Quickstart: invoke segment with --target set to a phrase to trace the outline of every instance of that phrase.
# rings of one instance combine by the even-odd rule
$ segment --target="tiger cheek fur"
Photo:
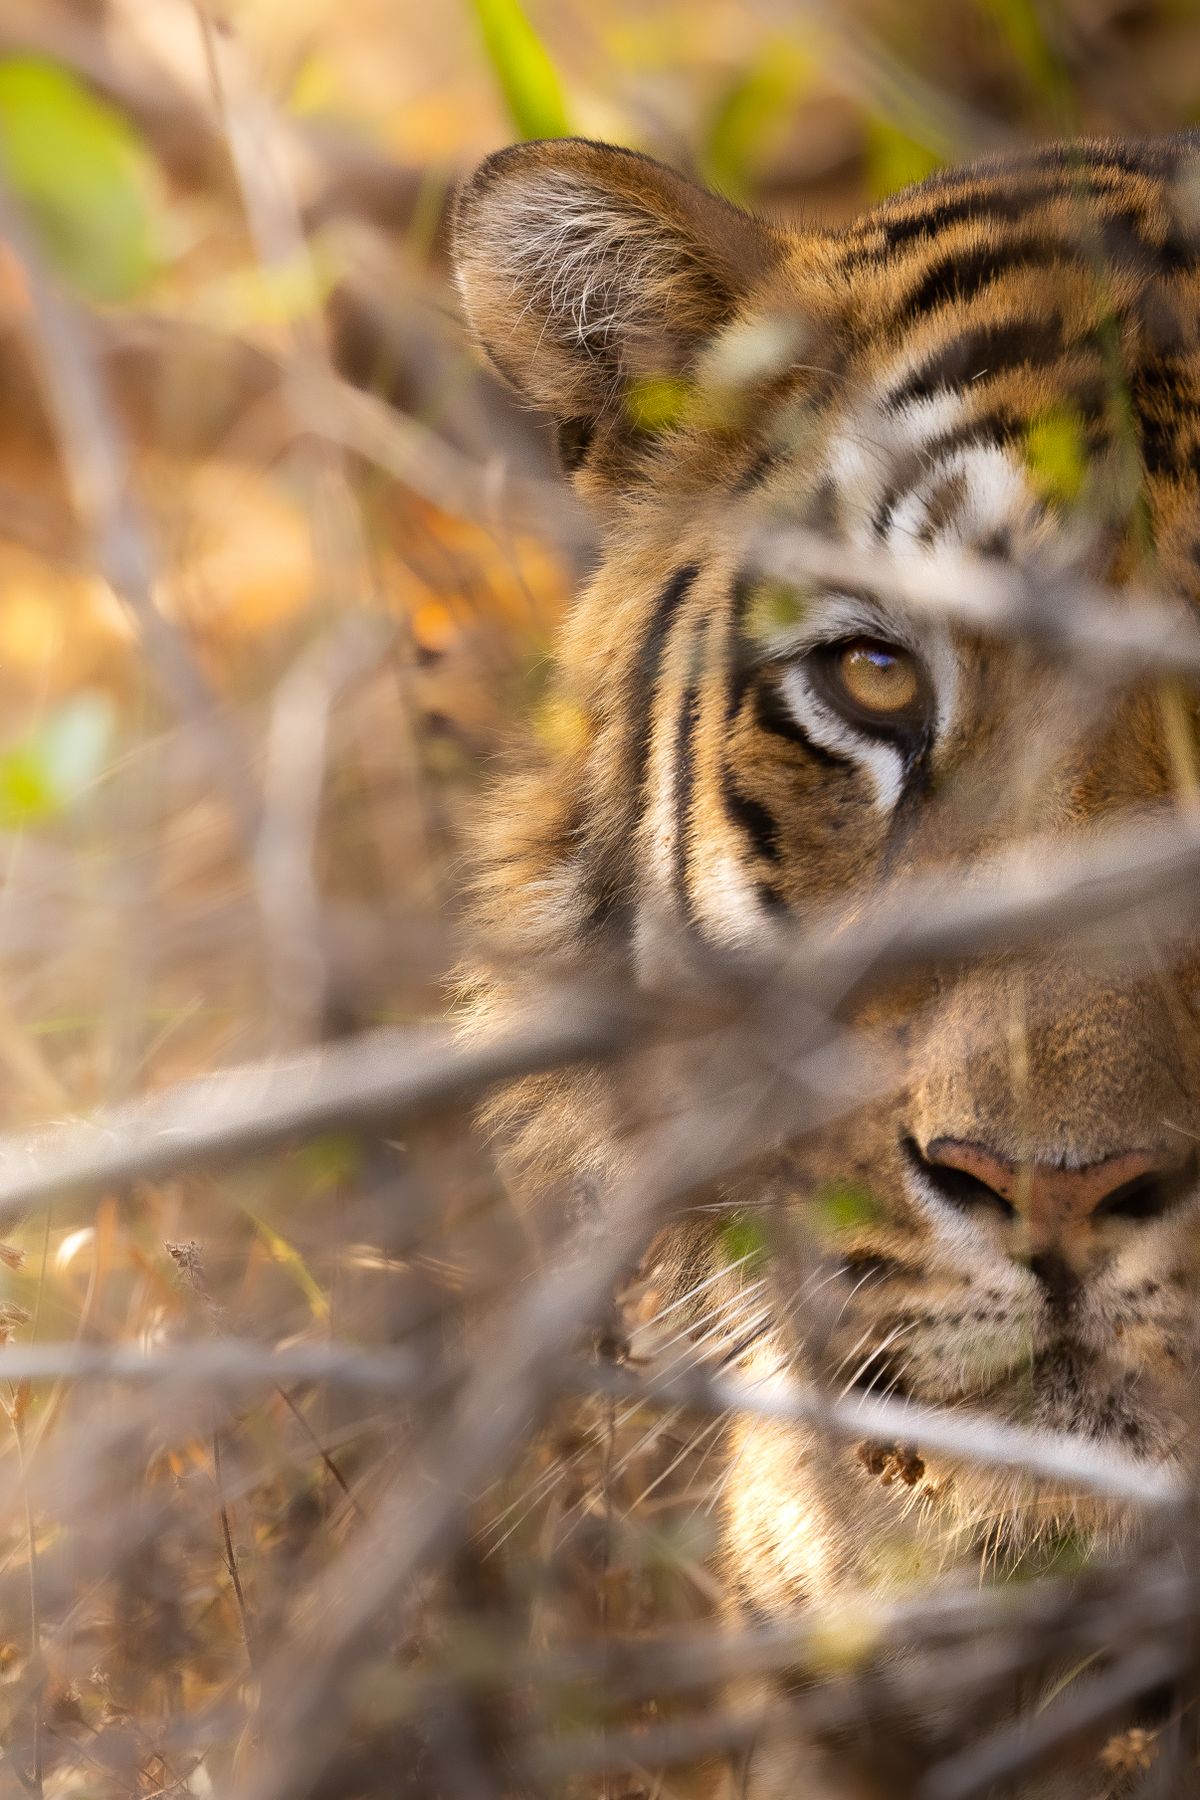
[[[672,980],[683,944],[768,954],[787,929],[880,892],[897,879],[1039,837],[1068,847],[1194,790],[1195,693],[1147,674],[1098,688],[1089,670],[872,585],[870,555],[904,564],[910,596],[957,555],[1031,575],[1042,608],[1079,572],[1123,607],[1150,585],[1187,613],[1200,597],[1200,254],[1188,226],[1200,140],[1055,146],[950,172],[896,196],[840,233],[794,232],[760,222],[642,156],[576,140],[518,146],[487,161],[458,197],[454,250],[466,313],[487,355],[529,402],[552,416],[573,480],[600,520],[604,556],[561,633],[556,694],[575,726],[568,746],[534,748],[497,793],[479,885],[478,923],[514,967],[588,973],[614,967],[648,988]],[[896,1060],[890,1090],[835,1126],[778,1148],[760,1194],[742,1184],[738,1205],[782,1194],[799,1219],[839,1186],[869,1197],[837,1242],[848,1273],[829,1348],[839,1380],[1088,1434],[1159,1464],[1180,1454],[1183,1391],[1195,1365],[1200,948],[1178,930],[1147,952],[1099,959],[1058,943],[939,970],[859,1001],[856,1024]],[[851,1583],[885,1591],[932,1568],[1020,1561],[1067,1531],[1104,1538],[1130,1526],[1116,1510],[916,1456],[888,1474],[846,1452],[832,1509],[802,1433],[744,1421],[729,1434],[725,1557],[731,1593],[764,1614]],[[504,1105],[514,1168],[530,1187],[601,1184],[615,1160],[621,1109],[603,1076],[533,1084]],[[782,529],[860,557],[853,578],[782,583],[760,553]],[[716,1334],[739,1281],[703,1283],[708,1227],[690,1224],[665,1249],[702,1293],[700,1325]],[[789,1366],[787,1323],[766,1318],[742,1360],[765,1379]],[[483,1018],[521,1001],[521,977],[481,975],[474,1002]],[[763,1765],[753,1796],[792,1791]]]

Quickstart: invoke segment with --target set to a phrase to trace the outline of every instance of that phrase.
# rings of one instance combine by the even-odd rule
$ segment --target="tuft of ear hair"
[[[567,466],[599,474],[618,467],[636,431],[636,384],[687,376],[706,346],[783,255],[784,240],[775,230],[674,171],[638,153],[578,138],[519,144],[489,157],[459,191],[453,219],[453,254],[459,286],[471,327],[496,367],[531,404],[553,416]]]

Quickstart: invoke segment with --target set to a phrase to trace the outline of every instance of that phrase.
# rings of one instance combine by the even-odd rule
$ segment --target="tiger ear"
[[[553,415],[565,463],[602,477],[626,468],[637,431],[640,384],[686,376],[706,345],[783,253],[782,236],[733,205],[641,154],[583,140],[565,139],[515,145],[490,157],[459,192],[453,222],[453,251],[459,287],[472,328],[496,367],[531,404]]]

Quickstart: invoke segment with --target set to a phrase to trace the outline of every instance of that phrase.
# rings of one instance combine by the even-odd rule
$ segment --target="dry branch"
[[[184,1387],[229,1394],[289,1383],[329,1383],[339,1387],[397,1395],[416,1387],[424,1376],[421,1360],[405,1349],[368,1351],[348,1344],[295,1344],[275,1347],[246,1339],[222,1337],[180,1341],[145,1350],[133,1345],[92,1346],[66,1342],[8,1343],[0,1348],[0,1378],[14,1383],[54,1380],[127,1383],[141,1387],[171,1385],[175,1396]]]
[[[46,57],[64,66],[131,119],[175,180],[216,193],[231,180],[225,143],[218,116],[204,94],[201,46],[198,32],[191,47],[182,31],[173,34],[174,67],[141,38],[137,13],[111,4],[93,9],[101,16],[94,22],[73,7],[43,2],[36,14],[26,7],[21,18],[0,20],[0,53]],[[304,177],[306,211],[314,223],[334,212],[360,212],[393,230],[405,224],[422,200],[425,172],[396,162],[356,135],[292,119],[281,126],[279,150]]]
[[[1184,603],[1128,586],[1109,590],[1072,568],[1024,568],[950,547],[908,557],[847,544],[793,527],[765,533],[753,548],[754,560],[763,572],[806,592],[816,583],[833,588],[867,589],[917,615],[940,616],[986,633],[1015,637],[1049,652],[1069,654],[1074,664],[1126,680],[1148,671],[1200,674],[1200,626]]]
[[[611,1052],[632,1030],[632,1016],[592,1007],[568,991],[559,1003],[576,1017],[543,1015],[510,1035],[473,1048],[454,1048],[446,1033],[380,1033],[291,1060],[235,1067],[122,1108],[89,1124],[67,1126],[39,1144],[0,1142],[0,1218],[9,1218],[64,1191],[88,1191],[252,1154],[339,1126],[371,1126],[524,1074]],[[813,1029],[822,1023],[811,1007],[838,1003],[866,973],[900,971],[1082,927],[1157,901],[1191,906],[1200,857],[1200,826],[1175,818],[1117,830],[1070,855],[1032,842],[1002,856],[981,861],[957,878],[947,871],[898,882],[878,905],[803,935],[769,972],[773,1000],[807,1001]]]
[[[563,1378],[566,1386],[680,1405],[719,1414],[744,1415],[823,1429],[850,1440],[909,1443],[966,1462],[1020,1471],[1043,1480],[1152,1509],[1179,1502],[1184,1491],[1178,1475],[1082,1435],[1048,1432],[1012,1424],[963,1409],[920,1406],[908,1401],[865,1394],[839,1400],[825,1395],[817,1388],[789,1380],[768,1384],[691,1369],[658,1371],[652,1366],[636,1371],[601,1364],[580,1366]]]
[[[0,1140],[0,1219],[11,1220],[62,1195],[92,1193],[255,1155],[334,1129],[386,1129],[431,1108],[467,1100],[493,1084],[613,1051],[622,1031],[613,1014],[581,1009],[574,1018],[545,1019],[520,1030],[464,1048],[442,1029],[382,1030],[290,1058],[229,1068],[101,1115],[89,1123],[65,1126],[39,1142]]]
[[[843,983],[847,992],[866,975],[926,968],[995,949],[1061,939],[1102,922],[1156,906],[1176,930],[1195,923],[1197,875],[1200,871],[1200,825],[1172,811],[1161,817],[1117,827],[1102,835],[1080,836],[1077,849],[1066,849],[1061,841],[1029,839],[998,855],[977,858],[964,868],[931,870],[898,880],[874,903],[803,935],[786,965],[792,980],[826,998]]]

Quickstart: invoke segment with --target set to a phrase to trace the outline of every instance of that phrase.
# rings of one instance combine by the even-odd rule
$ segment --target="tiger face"
[[[1149,613],[1190,632],[1200,577],[1200,139],[1069,144],[950,172],[895,197],[840,233],[795,233],[760,222],[641,156],[575,140],[522,146],[490,158],[461,193],[455,228],[459,281],[473,328],[499,370],[555,423],[564,460],[602,525],[603,558],[561,636],[556,689],[574,730],[500,794],[489,883],[490,922],[532,960],[620,957],[646,987],[668,979],[681,945],[754,956],[807,922],[849,912],[923,871],[984,869],[1003,850],[1032,840],[1044,862],[1147,816],[1193,818],[1198,788],[1194,686],[1133,653],[1096,652]],[[838,1235],[846,1289],[831,1330],[838,1381],[1084,1433],[1160,1465],[1180,1455],[1197,1317],[1200,938],[1178,915],[942,966],[857,1000],[854,1023],[895,1057],[896,1080],[836,1124],[778,1145],[762,1183],[802,1215],[835,1185],[864,1197]],[[871,1531],[896,1502],[957,1546],[1027,1545],[1086,1505],[917,1457],[883,1495],[876,1464],[845,1471],[861,1505],[831,1510],[806,1489],[803,1447],[791,1432],[749,1423],[735,1433],[729,1511],[741,1591],[770,1607],[848,1572],[870,1578]],[[605,1112],[593,1079],[556,1092],[527,1134],[527,1161],[551,1165],[565,1142],[595,1168]],[[767,1374],[790,1354],[768,1318],[745,1355]],[[1066,630],[1083,593],[1096,631]]]

